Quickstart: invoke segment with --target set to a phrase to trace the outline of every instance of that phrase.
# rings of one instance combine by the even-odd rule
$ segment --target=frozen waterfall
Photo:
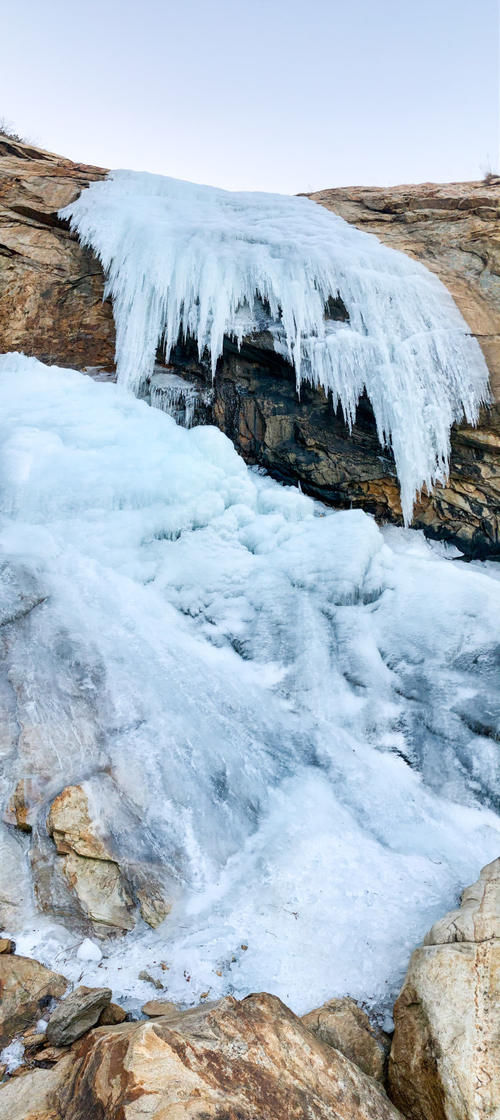
[[[2,816],[17,781],[29,776],[34,799],[33,864],[49,914],[31,911],[32,887],[25,891],[27,911],[12,930],[20,953],[31,953],[78,983],[112,986],[116,997],[152,998],[142,969],[168,985],[167,999],[190,1003],[228,993],[272,990],[299,1012],[345,993],[381,1008],[391,1005],[412,951],[425,931],[499,850],[498,695],[500,583],[495,565],[455,562],[456,551],[410,530],[381,529],[362,511],[335,512],[247,467],[226,437],[212,426],[183,427],[118,386],[16,355],[0,356],[0,695],[6,714],[0,774],[0,898],[15,881],[17,903],[24,861],[14,875],[8,860],[27,855],[28,836],[10,834]],[[123,860],[149,860],[172,876],[173,911],[156,931],[139,924],[121,940],[102,942],[103,960],[82,960],[76,953],[83,934],[61,924],[69,904],[61,889],[55,846],[44,831],[48,805],[63,787],[84,782],[95,792],[101,825]]]
[[[105,181],[95,182],[60,213],[102,260],[114,308],[117,336],[118,380],[135,391],[152,374],[158,344],[164,344],[167,359],[180,334],[196,339],[200,355],[209,351],[213,374],[227,334],[238,341],[260,321],[263,305],[274,325],[275,345],[295,368],[298,388],[304,379],[330,392],[335,407],[340,402],[348,424],[352,425],[360,396],[365,389],[372,404],[381,443],[392,446],[400,485],[404,519],[409,524],[416,493],[448,475],[451,423],[464,417],[473,424],[487,392],[487,369],[479,347],[445,287],[426,268],[305,198],[258,193],[231,192],[150,174],[118,170]],[[329,300],[339,295],[347,309],[348,323],[332,322],[325,313]]]

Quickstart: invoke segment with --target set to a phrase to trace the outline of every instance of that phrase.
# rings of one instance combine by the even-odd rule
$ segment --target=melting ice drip
[[[200,389],[197,385],[184,379],[177,375],[159,370],[153,374],[150,383],[150,402],[152,406],[161,410],[172,416],[177,423],[186,428],[191,428],[197,421],[200,415],[205,413],[211,402],[213,391]]]
[[[479,407],[487,395],[487,369],[480,350],[446,288],[426,268],[307,199],[259,193],[236,193],[144,173],[121,171],[91,186],[60,213],[101,259],[107,278],[106,294],[112,296],[117,334],[116,352],[119,380],[135,391],[152,375],[158,344],[164,345],[167,360],[180,335],[196,339],[200,356],[208,350],[213,374],[227,334],[240,343],[249,320],[257,323],[263,304],[277,325],[275,344],[295,368],[298,388],[304,379],[330,392],[335,408],[340,402],[348,425],[353,424],[359,399],[365,389],[372,404],[380,443],[392,447],[401,488],[402,509],[406,523],[410,522],[414,500],[421,488],[447,479],[451,424],[463,417],[475,424]],[[325,305],[340,294],[349,315],[348,323],[335,323],[325,317]]]

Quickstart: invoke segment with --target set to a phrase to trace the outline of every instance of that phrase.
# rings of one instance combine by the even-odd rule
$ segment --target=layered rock
[[[394,1008],[395,1030],[389,1064],[389,1089],[392,1099],[409,1120],[479,1120],[500,1115],[500,858],[482,869],[479,880],[464,891],[460,907],[436,923],[424,940],[424,945],[413,952],[404,986]]]
[[[414,525],[437,537],[455,542],[470,556],[500,555],[500,180],[485,184],[475,183],[387,188],[343,188],[309,196],[390,245],[420,259],[446,283],[484,351],[490,369],[494,401],[492,407],[484,410],[477,430],[462,424],[452,432],[452,456],[449,482],[421,500],[415,510]],[[98,262],[81,246],[57,217],[57,212],[91,181],[105,175],[105,170],[78,164],[0,137],[0,253],[5,259],[0,278],[0,351],[19,349],[48,361],[81,369],[98,366],[109,370],[113,367],[114,328],[110,303],[102,302],[103,279]],[[269,337],[248,338],[240,354],[227,342],[214,385],[213,421],[231,438],[247,461],[260,464],[277,477],[295,483],[325,501],[342,507],[360,506],[382,520],[401,521],[399,490],[391,454],[379,446],[370,404],[362,399],[352,436],[323,393],[305,387],[297,399],[294,371],[274,354]],[[206,385],[211,375],[186,346],[175,354],[170,372]]]
[[[88,250],[82,248],[57,216],[57,211],[70,202],[93,180],[104,177],[106,171],[100,168],[79,164],[0,135],[0,352],[20,350],[35,355],[48,363],[79,367],[97,364],[112,364],[114,349],[114,326],[110,304],[103,302],[103,276],[99,264]]]
[[[131,1120],[145,1111],[152,1116],[206,1120],[210,1117],[231,1120],[252,1120],[286,1116],[288,1120],[369,1120],[397,1120],[398,1113],[379,1086],[334,1049],[321,1043],[276,997],[255,994],[240,1002],[230,996],[216,1004],[145,1023],[133,1023],[95,1030],[77,1045],[71,1075],[56,1093],[57,1113],[67,1120],[87,1120],[87,1116],[118,1116]]]

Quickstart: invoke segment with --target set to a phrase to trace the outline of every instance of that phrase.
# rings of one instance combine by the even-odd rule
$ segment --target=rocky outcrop
[[[38,962],[29,958],[3,953],[0,957],[0,1048],[6,1045],[17,1034],[22,1032],[42,1016],[42,1011],[50,1004],[51,1000],[62,996],[68,985],[64,977],[46,968]]]
[[[389,1064],[389,1089],[392,1099],[409,1120],[480,1120],[500,1115],[500,858],[482,870],[478,881],[463,892],[461,906],[434,925],[420,948],[413,953],[404,986],[394,1008],[395,1030]]]
[[[390,1048],[390,1037],[382,1031],[373,1026],[367,1014],[351,998],[340,998],[331,1000],[302,1017],[302,1022],[323,1042],[336,1048],[365,1073],[379,1081],[384,1082],[388,1055]]]
[[[91,181],[104,177],[106,171],[100,168],[75,163],[53,154],[12,140],[0,135],[0,352],[20,350],[38,357],[45,362],[79,368],[97,363],[112,366],[114,350],[114,326],[110,304],[103,302],[103,278],[101,269],[91,252],[82,248],[57,216],[57,211],[75,198]]]
[[[210,1117],[228,1120],[251,1120],[286,1117],[290,1120],[371,1120],[397,1120],[398,1113],[378,1085],[333,1048],[323,1045],[276,997],[255,994],[240,1002],[229,996],[215,1005],[180,1013],[176,1017],[95,1030],[77,1045],[71,1075],[56,1093],[57,1113],[67,1120],[86,1120],[91,1115],[106,1117],[117,1116],[132,1120],[147,1106],[147,1115],[205,1120]]]
[[[433,536],[456,542],[468,556],[500,556],[500,180],[485,184],[475,183],[387,188],[346,188],[318,192],[310,197],[391,245],[421,260],[447,284],[484,351],[490,369],[494,399],[493,407],[484,410],[477,430],[462,424],[453,431],[450,482],[423,496],[415,510],[414,525]],[[113,368],[114,328],[110,304],[102,301],[103,279],[98,262],[79,245],[56,213],[91,181],[105,175],[104,169],[75,164],[52,154],[0,137],[0,253],[4,257],[0,278],[0,351],[19,349],[47,361],[82,369],[90,367]],[[362,399],[352,435],[323,392],[304,387],[298,400],[293,370],[273,353],[269,337],[248,338],[240,354],[228,342],[216,374],[212,417],[249,462],[260,464],[278,478],[297,483],[322,500],[341,507],[362,507],[381,520],[401,521],[399,490],[391,454],[379,446],[370,404]],[[209,372],[186,347],[173,356],[171,371],[206,388]]]
[[[78,785],[66,787],[52,802],[47,819],[47,832],[54,842],[59,855],[65,880],[73,893],[84,916],[88,918],[98,936],[131,930],[137,921],[136,905],[145,922],[155,927],[166,917],[170,909],[166,879],[159,869],[137,859],[133,862],[120,849],[120,834],[130,839],[141,834],[141,823],[123,801],[123,797],[107,774],[100,774]]]

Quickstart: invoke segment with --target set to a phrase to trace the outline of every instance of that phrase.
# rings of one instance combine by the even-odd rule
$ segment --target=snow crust
[[[6,650],[0,683],[15,692],[25,731],[4,770],[4,800],[20,775],[40,767],[47,801],[68,784],[111,776],[142,822],[141,832],[129,836],[102,801],[101,816],[122,857],[137,858],[144,849],[172,875],[173,912],[155,932],[141,924],[119,942],[103,942],[100,961],[81,951],[82,935],[32,911],[15,934],[19,953],[33,954],[79,983],[109,985],[132,1006],[158,993],[137,974],[145,968],[166,986],[165,998],[194,1004],[202,995],[269,989],[301,1013],[334,995],[350,994],[379,1008],[390,1007],[415,944],[499,849],[498,705],[500,585],[488,566],[462,564],[453,549],[432,545],[413,530],[381,530],[361,511],[334,512],[246,467],[228,440],[214,427],[182,428],[120,387],[14,355],[0,357],[0,450],[1,606]]]
[[[258,193],[231,192],[146,173],[115,171],[106,181],[95,182],[60,213],[100,258],[107,276],[106,293],[112,296],[117,333],[116,352],[119,381],[136,392],[152,373],[158,346],[163,343],[167,359],[181,332],[196,339],[200,356],[209,351],[213,375],[227,334],[241,342],[243,335],[262,326],[263,319],[272,324],[276,347],[295,367],[298,390],[303,379],[326,389],[352,426],[360,397],[365,389],[373,406],[380,443],[393,446],[405,522],[410,523],[414,499],[421,487],[444,481],[448,472],[450,427],[455,420],[477,421],[478,407],[487,395],[488,374],[482,354],[446,288],[426,268],[305,198]],[[329,299],[340,295],[349,315],[349,323],[338,323],[324,315]]]

